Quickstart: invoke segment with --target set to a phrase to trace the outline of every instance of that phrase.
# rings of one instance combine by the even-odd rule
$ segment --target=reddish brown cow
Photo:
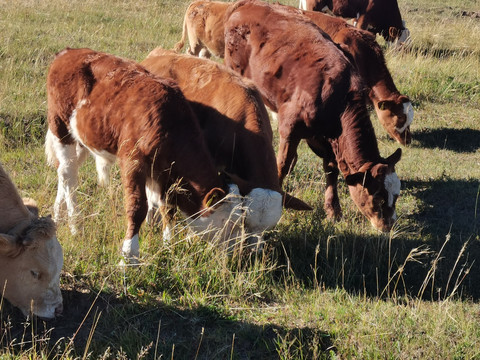
[[[135,62],[87,49],[66,49],[59,53],[51,65],[47,76],[48,116],[49,129],[46,141],[46,151],[50,162],[58,161],[58,192],[55,204],[55,218],[59,220],[59,213],[65,200],[71,219],[75,214],[75,192],[79,162],[85,157],[80,154],[85,146],[95,156],[100,183],[107,183],[109,166],[118,158],[124,190],[127,219],[127,228],[122,250],[127,259],[138,257],[139,253],[138,231],[147,213],[146,187],[162,201],[178,206],[185,215],[194,218],[189,225],[195,230],[203,231],[210,226],[221,229],[227,223],[232,210],[241,203],[238,197],[221,203],[229,189],[220,179],[205,144],[196,118],[184,96],[173,81],[156,77]],[[176,183],[180,191],[166,193]]]
[[[409,144],[411,140],[410,125],[413,120],[413,107],[408,97],[401,94],[396,87],[387,66],[381,48],[370,33],[347,24],[344,20],[318,12],[310,11],[301,11],[330,36],[333,41],[341,45],[352,57],[358,70],[366,85],[370,101],[373,103],[376,113],[382,125],[389,134],[393,138],[403,145]]]
[[[355,25],[360,28],[382,35],[388,41],[397,41],[401,43],[405,42],[409,36],[409,32],[402,19],[398,5],[397,0],[300,0],[299,5],[300,9],[312,11],[321,11],[330,10],[334,15],[346,18],[356,18]]]
[[[172,51],[156,48],[140,64],[157,76],[171,78],[176,81],[197,115],[210,152],[218,169],[231,174],[239,187],[242,196],[247,196],[250,210],[245,219],[246,231],[256,237],[261,237],[261,233],[276,226],[282,212],[282,196],[277,174],[272,131],[267,113],[260,94],[251,81],[244,78],[222,65],[210,60],[187,55],[179,55]],[[287,195],[285,206],[289,208],[308,210],[308,206],[299,200]]]
[[[411,141],[410,126],[413,119],[413,108],[408,98],[399,93],[386,66],[382,50],[371,34],[347,24],[343,19],[331,17],[319,12],[306,11],[304,14],[312,20],[346,51],[351,54],[366,85],[369,92],[369,98],[375,109],[381,124],[392,137],[404,145]],[[224,30],[223,19],[227,9],[232,3],[203,0],[199,0],[192,3],[187,10],[184,21],[184,32],[182,36],[182,41],[177,44],[176,51],[182,48],[187,28],[189,35],[189,39],[194,39],[191,48],[196,48],[194,55],[202,54],[212,50],[218,56],[223,57],[223,34]],[[289,6],[292,12],[298,12],[302,11]],[[213,35],[222,37],[218,39]]]
[[[297,156],[296,149],[301,139],[305,139],[312,150],[323,158],[327,179],[327,190],[325,196],[325,206],[328,216],[335,217],[341,215],[336,186],[338,167],[344,176],[354,202],[376,228],[386,231],[391,228],[396,217],[395,204],[400,191],[400,182],[393,167],[402,154],[400,148],[386,160],[380,156],[374,132],[365,103],[362,81],[355,69],[340,49],[315,25],[303,16],[295,15],[281,6],[270,5],[256,0],[243,0],[228,9],[225,18],[225,63],[243,75],[252,79],[271,108],[278,113],[280,138],[277,161],[280,183],[294,165]]]

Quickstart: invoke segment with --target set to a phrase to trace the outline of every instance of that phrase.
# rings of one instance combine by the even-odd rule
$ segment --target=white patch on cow
[[[303,10],[307,10],[306,5],[306,0],[300,0],[299,3],[299,9]]]
[[[396,131],[401,134],[405,131],[408,126],[410,126],[413,121],[414,113],[413,107],[410,101],[403,103],[403,111],[406,116],[406,120],[405,124],[401,127],[395,127]]]
[[[255,188],[245,197],[244,205],[246,214],[245,221],[248,232],[257,233],[262,233],[263,231],[271,229],[276,226],[282,214],[282,195],[278,192],[269,189]]]
[[[122,246],[122,252],[125,258],[128,259],[138,258],[139,256],[139,238],[138,234],[136,234],[130,239],[125,239]]]
[[[37,304],[34,303],[34,312],[38,317],[49,319],[54,318],[59,310],[63,309],[63,300],[59,285],[60,281],[61,270],[63,266],[63,254],[62,247],[55,237],[48,240],[46,244],[50,260],[49,267],[51,271],[51,280],[41,297],[41,301]]]
[[[50,148],[46,151],[52,151],[59,164],[57,169],[58,181],[58,188],[57,195],[54,206],[54,219],[57,223],[61,216],[61,212],[66,203],[72,233],[76,233],[76,228],[73,221],[73,217],[75,216],[76,198],[75,193],[78,183],[78,161],[77,157],[76,144],[62,144],[58,138],[50,132],[47,132],[47,138],[46,145]],[[47,153],[47,158],[49,162],[53,155]]]
[[[98,177],[98,181],[101,186],[106,186],[109,184],[110,174],[110,170],[114,162],[110,156],[102,156],[95,154],[95,160],[97,173]]]
[[[242,205],[242,198],[238,186],[234,184],[229,184],[229,194],[222,199],[221,203],[217,205],[214,211],[207,216],[198,216],[192,220],[190,218],[188,225],[197,234],[210,236],[215,234],[220,230],[228,237],[236,236],[241,220],[243,214]]]
[[[387,190],[388,194],[388,206],[391,207],[393,206],[394,198],[394,196],[398,196],[400,193],[401,183],[396,173],[394,172],[387,175],[386,176],[384,181],[385,189]]]

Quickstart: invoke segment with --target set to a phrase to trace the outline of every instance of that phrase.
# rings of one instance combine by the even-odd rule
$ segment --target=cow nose
[[[63,310],[63,305],[61,302],[60,304],[56,306],[55,311],[55,316],[58,316],[62,314]]]

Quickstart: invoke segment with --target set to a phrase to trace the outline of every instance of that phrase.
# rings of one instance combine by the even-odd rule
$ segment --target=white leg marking
[[[299,9],[306,10],[306,0],[300,0],[299,3]]]
[[[401,183],[396,173],[394,172],[387,175],[386,175],[384,183],[386,189],[388,193],[388,206],[391,207],[393,206],[394,196],[398,196],[400,193]]]
[[[95,160],[97,173],[98,177],[98,181],[101,186],[106,186],[109,184],[110,176],[110,171],[113,164],[109,158],[99,155],[95,154]]]
[[[125,258],[130,259],[137,257],[138,259],[139,255],[139,238],[138,234],[136,234],[130,239],[125,239],[122,246],[122,252]]]

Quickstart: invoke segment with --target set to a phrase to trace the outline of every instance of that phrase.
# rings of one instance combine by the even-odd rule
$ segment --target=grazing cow
[[[314,24],[303,16],[293,14],[282,6],[271,5],[257,0],[243,0],[228,9],[225,18],[225,61],[226,65],[253,80],[263,97],[272,109],[278,113],[279,147],[277,158],[278,173],[281,184],[288,171],[294,166],[297,155],[296,149],[301,139],[305,139],[312,150],[323,159],[327,180],[327,188],[325,196],[325,209],[329,217],[340,217],[340,208],[336,186],[339,168],[342,172],[354,201],[361,211],[377,229],[388,231],[396,220],[395,203],[400,191],[400,182],[393,167],[401,155],[401,148],[385,160],[380,156],[374,131],[366,108],[362,81],[355,68],[340,49]]]
[[[226,172],[232,176],[239,187],[241,195],[247,196],[250,210],[245,219],[246,231],[259,236],[263,231],[273,228],[280,218],[282,211],[282,196],[277,174],[272,131],[267,113],[260,94],[251,82],[216,62],[187,55],[179,55],[172,51],[156,48],[140,64],[159,77],[170,77],[178,84],[182,92],[190,103],[197,116],[210,152],[218,169]],[[312,209],[299,200],[286,194],[285,207],[306,210]]]
[[[109,168],[118,157],[125,196],[127,228],[122,250],[126,259],[134,261],[139,254],[139,229],[147,213],[146,187],[163,204],[177,206],[187,216],[193,218],[189,226],[196,231],[203,231],[212,225],[215,229],[230,228],[229,216],[240,203],[239,196],[223,202],[229,188],[218,175],[204,141],[196,118],[184,96],[174,82],[153,75],[135,62],[87,49],[65,49],[56,55],[47,75],[48,115],[49,130],[46,141],[46,152],[50,163],[58,162],[58,191],[55,203],[55,219],[59,220],[60,209],[65,201],[71,219],[75,214],[75,191],[79,164],[83,159],[82,151],[85,147],[94,155],[100,183],[108,183]],[[233,184],[230,191],[239,193]],[[177,185],[171,192],[173,183]]]
[[[38,209],[32,200],[22,201],[15,186],[0,164],[0,278],[1,294],[26,315],[31,311],[37,316],[48,319],[53,318],[61,313],[63,309],[61,292],[59,284],[61,269],[63,265],[63,255],[61,246],[56,237],[56,229],[53,220],[49,217],[38,217]]]
[[[398,5],[397,0],[300,0],[299,5],[300,9],[312,11],[323,11],[330,10],[334,15],[346,18],[356,18],[354,25],[362,29],[368,30],[375,34],[380,34],[389,42],[397,41],[401,43],[405,42],[409,37],[410,33],[402,19]]]
[[[226,9],[231,4],[219,1],[201,0],[196,0],[191,3],[187,9],[184,18],[182,36],[181,40],[175,45],[174,50],[178,52],[185,45],[185,37],[188,36],[190,47],[186,52],[192,55],[209,58],[212,54],[218,57],[223,57],[224,49],[223,17]]]
[[[309,18],[346,51],[352,56],[359,73],[367,86],[369,98],[374,107],[381,124],[385,128],[389,135],[403,145],[409,144],[411,140],[410,125],[413,120],[413,107],[408,97],[401,94],[397,89],[386,65],[382,50],[370,33],[347,24],[344,20],[327,15],[320,12],[298,10],[290,8],[294,11],[300,11]]]
[[[410,125],[413,119],[413,108],[409,99],[398,91],[388,70],[381,48],[370,33],[347,24],[344,20],[332,17],[319,12],[306,11],[302,12],[313,21],[347,52],[351,54],[366,85],[369,92],[369,98],[382,125],[391,136],[403,145],[409,144],[411,140]],[[182,36],[181,46],[176,46],[176,51],[180,50],[186,33],[185,28],[189,29],[189,39],[194,39],[198,45],[196,54],[214,49],[217,56],[223,57],[224,48],[220,49],[220,44],[224,47],[224,27],[223,18],[230,3],[201,0],[192,3],[187,10],[184,21],[184,32]],[[293,13],[302,11],[292,7],[288,7]],[[202,12],[195,11],[197,7],[201,7]],[[216,39],[213,34],[222,38]]]

